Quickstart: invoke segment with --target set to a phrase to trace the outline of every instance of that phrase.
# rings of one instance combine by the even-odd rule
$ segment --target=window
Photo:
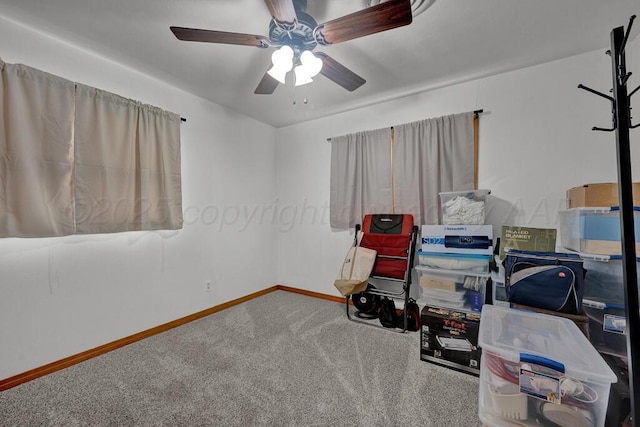
[[[177,229],[182,227],[180,152],[180,119],[178,115],[97,89],[78,84],[20,64],[13,65],[0,62],[2,69],[0,91],[0,237],[42,237],[138,230]]]
[[[330,204],[330,222],[333,229],[350,228],[361,222],[365,213],[394,213],[413,214],[416,224],[434,224],[438,222],[438,192],[474,189],[475,166],[473,113],[469,112],[429,119],[396,126],[390,129],[381,129],[332,138]]]

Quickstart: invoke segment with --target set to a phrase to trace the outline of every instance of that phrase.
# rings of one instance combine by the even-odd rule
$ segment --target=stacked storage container
[[[583,305],[589,324],[589,340],[618,375],[618,382],[612,387],[607,422],[619,426],[628,413],[630,408],[628,378],[626,332],[626,319],[624,293],[624,282],[621,252],[622,252],[618,190],[616,184],[590,184],[573,188],[567,191],[567,203],[568,209],[560,211],[560,240],[563,247],[579,252],[584,261],[584,267],[586,271]],[[640,207],[640,183],[633,183],[634,201],[634,219],[636,251],[640,249]]]
[[[479,393],[479,417],[485,426],[605,426],[611,384],[617,382],[615,374],[572,321],[564,318],[522,310],[486,305],[483,309],[479,335],[479,344],[483,352],[481,367]]]
[[[567,191],[567,204],[569,209],[559,211],[561,246],[579,252],[584,260],[584,266],[587,271],[585,278],[585,288],[583,304],[589,319],[589,333],[592,344],[602,353],[615,356],[626,361],[626,323],[624,301],[624,286],[621,255],[620,213],[618,206],[618,193],[616,184],[590,184],[573,188]],[[640,207],[634,207],[635,240],[640,242]],[[639,189],[634,194],[634,204],[640,204],[640,184],[634,183],[634,190]],[[640,250],[640,244],[636,243],[636,251]]]
[[[421,359],[475,374],[479,373],[480,352],[478,348],[477,337],[480,315],[485,298],[487,282],[490,276],[489,265],[493,251],[493,227],[485,224],[485,206],[488,190],[471,191],[440,193],[442,216],[440,225],[423,225],[421,248],[418,252],[416,270],[420,287],[419,304],[424,305],[421,318]]]

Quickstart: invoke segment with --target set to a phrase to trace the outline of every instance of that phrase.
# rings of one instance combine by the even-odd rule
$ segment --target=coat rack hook
[[[592,131],[596,131],[611,132],[615,131],[616,129],[615,127],[610,129],[606,128],[594,127],[592,127]]]
[[[629,35],[631,29],[634,21],[636,17],[636,15],[632,15],[630,18],[629,23],[628,25],[621,44],[619,56],[620,55],[621,58],[624,54],[626,45]]]
[[[630,98],[640,89],[640,85],[637,87],[629,93],[628,97]]]
[[[614,98],[605,94],[602,93],[583,85],[584,84],[579,84],[577,88],[582,89],[594,94],[602,97],[607,99],[613,103],[614,102]]]
[[[636,128],[640,126],[640,123],[638,123],[634,125],[633,125],[628,126],[632,129]]]

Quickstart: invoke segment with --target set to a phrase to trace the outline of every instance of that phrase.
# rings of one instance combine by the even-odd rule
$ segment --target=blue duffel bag
[[[505,282],[508,300],[513,303],[571,314],[580,314],[582,310],[582,303],[584,288],[584,277],[586,273],[583,267],[583,261],[579,254],[512,250],[507,251],[505,262]]]

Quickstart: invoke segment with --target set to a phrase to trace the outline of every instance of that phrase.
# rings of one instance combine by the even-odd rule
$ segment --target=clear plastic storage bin
[[[618,255],[607,256],[581,253],[580,255],[584,261],[583,265],[587,272],[585,279],[584,298],[601,300],[613,304],[620,304],[624,305],[624,284],[622,262],[622,257]],[[637,267],[640,272],[640,259],[637,258]]]
[[[589,320],[589,339],[594,346],[600,353],[614,356],[626,363],[627,359],[626,326],[626,314],[624,305],[608,302],[602,299],[593,297],[589,299],[583,299],[583,309]]]
[[[460,225],[464,224],[471,225],[485,224],[485,212],[486,196],[490,194],[490,190],[468,190],[466,191],[440,192],[441,212],[441,224],[448,225]]]
[[[420,303],[432,306],[458,310],[462,310],[480,312],[484,303],[486,292],[486,283],[490,275],[487,273],[479,273],[466,271],[435,269],[422,266],[416,266],[415,268],[418,274],[421,292]]]
[[[573,321],[560,317],[490,305],[485,305],[482,310],[478,342],[482,350],[479,393],[479,416],[484,425],[491,426],[604,426],[611,384],[617,381],[615,374]]]
[[[510,303],[508,302],[505,282],[503,276],[502,278],[495,272],[491,272],[492,286],[492,304],[510,308]]]
[[[627,360],[626,328],[626,319],[624,293],[624,282],[621,256],[614,255],[610,256],[601,256],[590,254],[580,254],[584,261],[584,267],[587,271],[585,278],[585,283],[583,305],[585,313],[589,319],[589,339],[599,352],[617,357],[625,361]],[[640,270],[640,259],[637,259],[637,266]]]
[[[417,251],[418,265],[436,269],[476,272],[477,273],[489,273],[489,263],[491,259],[491,255],[473,254],[456,254],[446,253]]]
[[[574,208],[559,211],[560,233],[560,244],[565,248],[584,253],[607,255],[617,255],[621,254],[620,212],[617,208]],[[636,207],[634,211],[635,240],[640,242],[640,208]],[[636,244],[636,250],[640,249],[640,245]]]

